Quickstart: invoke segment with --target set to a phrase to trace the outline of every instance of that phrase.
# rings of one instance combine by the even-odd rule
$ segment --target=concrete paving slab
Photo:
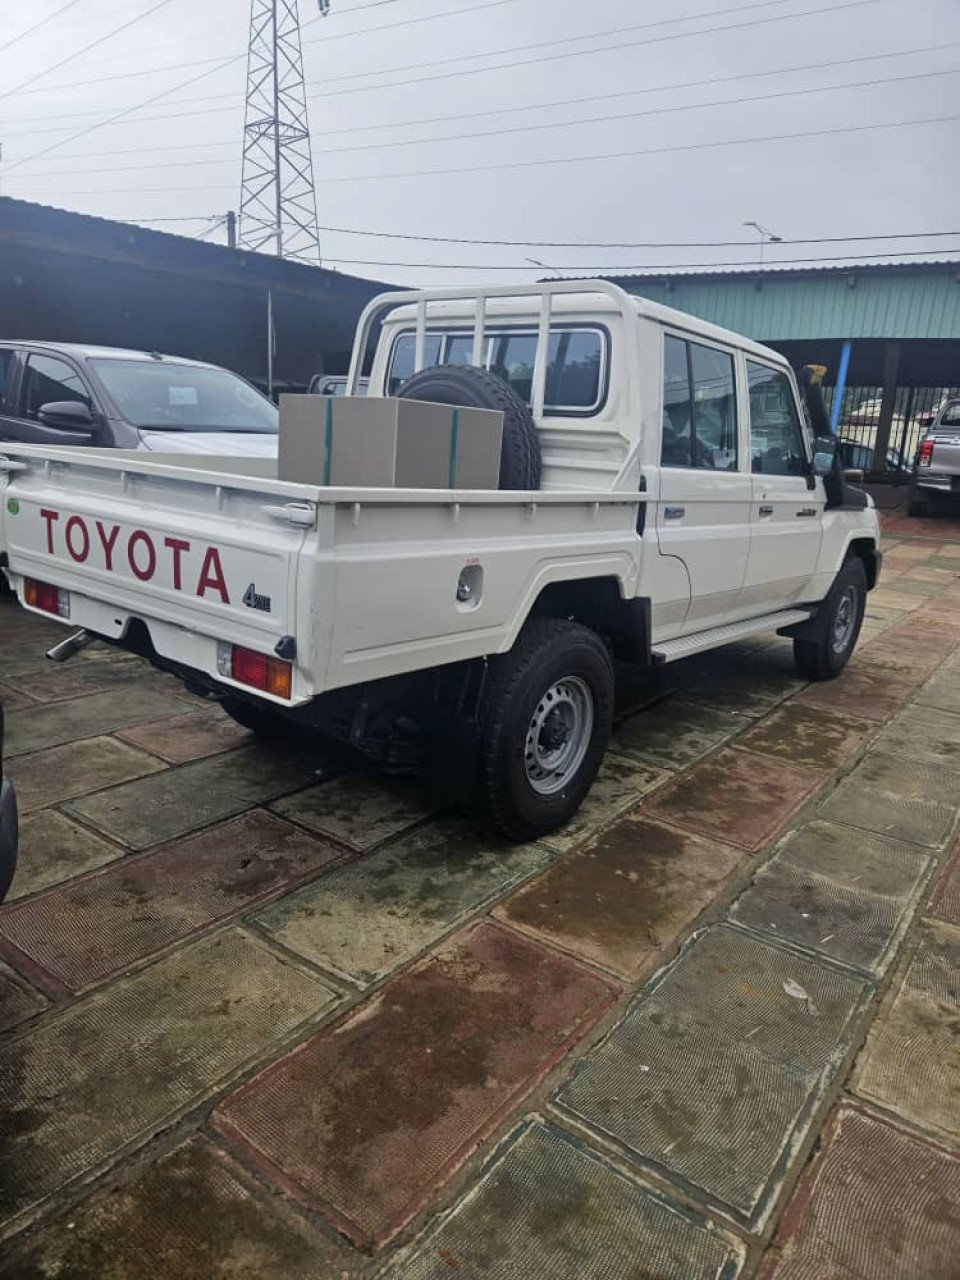
[[[540,842],[556,852],[567,852],[579,845],[626,810],[637,804],[644,797],[666,783],[672,777],[669,772],[655,767],[607,753],[601,765],[598,776],[589,794],[575,817],[561,829],[543,838]]]
[[[853,755],[870,735],[876,732],[876,725],[867,720],[820,706],[809,706],[792,703],[773,712],[744,734],[738,741],[739,748],[784,760],[796,764],[829,771],[835,770]]]
[[[322,982],[282,962],[260,943],[233,930],[200,941],[42,1022],[0,1049],[0,1234],[64,1185],[113,1162],[224,1087],[236,1073],[310,1018],[332,1007],[337,997]]]
[[[9,773],[16,786],[20,811],[24,814],[100,789],[106,788],[162,771],[165,767],[162,761],[110,737],[93,737],[88,739],[41,751],[9,761]]]
[[[955,823],[960,796],[960,776],[945,769],[887,755],[875,751],[867,753],[854,770],[820,802],[819,809],[821,816],[832,821],[932,848],[941,848],[949,837]]]
[[[78,800],[69,801],[65,810],[132,849],[142,849],[183,835],[314,783],[319,769],[314,758],[280,749],[276,744],[259,743],[185,765]]]
[[[624,1176],[569,1135],[536,1120],[515,1134],[485,1171],[479,1185],[419,1242],[411,1254],[386,1273],[391,1280],[442,1280],[454,1273],[463,1280],[514,1280],[521,1276],[544,1280],[638,1280],[643,1276],[664,1280],[732,1280],[741,1271],[744,1250],[703,1220]]]
[[[666,769],[681,769],[704,756],[741,729],[746,722],[744,718],[719,708],[675,697],[671,697],[620,722],[615,727],[609,749],[620,755],[648,762]]]
[[[137,663],[120,663],[104,660],[83,663],[75,662],[56,664],[47,661],[44,666],[20,678],[19,682],[33,698],[43,703],[57,702],[85,695],[110,691],[122,696],[134,683],[141,687],[145,684],[174,692],[178,689],[186,695],[182,685],[171,677],[163,677],[151,667],[143,668]]]
[[[6,720],[5,756],[12,757],[110,733],[122,728],[183,713],[187,707],[185,700],[135,685],[121,692],[98,693],[58,703],[42,705],[12,713]]]
[[[920,603],[920,598],[899,589],[900,585],[899,580],[888,587],[878,587],[872,594],[874,607],[890,609],[903,612],[908,612],[918,607]]]
[[[937,595],[946,583],[937,580],[936,578],[932,581],[921,576],[925,571],[920,567],[912,567],[896,581],[894,590],[898,593],[905,593],[909,595],[926,599]]]
[[[955,1209],[960,1200],[960,1156],[938,1144],[900,1129],[884,1118],[845,1101],[833,1113],[823,1135],[821,1149],[783,1217],[777,1240],[780,1252],[761,1273],[765,1280],[947,1280],[958,1273],[957,1260],[960,1256],[960,1220]]]
[[[507,898],[494,912],[497,918],[540,940],[548,942],[613,973],[627,981],[633,981],[715,897],[721,884],[744,857],[742,849],[698,837],[636,813],[626,816],[576,854],[552,865],[545,873]]]
[[[161,1273],[175,1280],[328,1280],[345,1275],[350,1260],[345,1251],[330,1243],[276,1197],[267,1198],[238,1163],[203,1138],[194,1138],[129,1182],[73,1212],[68,1220],[48,1227],[0,1263],[0,1280],[154,1280]]]
[[[899,757],[906,757],[923,763],[942,766],[960,773],[960,715],[927,707],[911,706],[895,717],[875,741],[877,750]]]
[[[26,984],[12,968],[0,960],[0,1032],[8,1031],[42,1011],[49,1003],[45,998]]]
[[[27,694],[11,685],[0,681],[0,706],[7,713],[36,705],[36,701]]]
[[[96,836],[53,810],[44,810],[21,818],[19,858],[14,880],[7,902],[35,893],[94,870],[123,856],[123,849]]]
[[[6,942],[24,955],[71,991],[77,992],[159,952],[217,922],[239,914],[318,873],[341,854],[339,850],[262,811],[256,811],[140,857],[126,858],[77,882],[50,890],[25,903],[0,906],[0,949]]]
[[[359,985],[367,985],[411,959],[463,919],[540,869],[552,855],[538,844],[517,845],[505,843],[465,821],[448,820],[425,825],[395,845],[330,872],[320,880],[256,914],[255,923],[293,951]]]
[[[117,737],[172,764],[183,764],[251,742],[254,736],[226,716],[204,708],[165,720],[120,731]]]
[[[935,563],[936,557],[933,557],[922,565],[911,569],[909,575],[911,581],[935,584],[938,588],[944,588],[955,582],[960,572],[960,564],[951,561],[953,568],[943,568]]]
[[[406,830],[430,815],[430,805],[422,791],[410,780],[392,782],[361,773],[352,773],[345,776],[329,779],[319,785],[277,801],[271,806],[274,811],[310,829],[332,838],[354,850],[365,851]]]
[[[794,678],[777,668],[764,665],[762,656],[756,656],[748,665],[724,666],[718,668],[690,687],[685,694],[686,698],[730,710],[749,717],[764,715],[774,706],[803,688],[803,682]]]
[[[960,841],[959,839],[936,885],[928,907],[930,913],[943,921],[960,926]]]
[[[735,902],[730,915],[737,923],[857,969],[872,977],[879,977],[889,965],[921,895],[934,859],[917,847],[888,840],[866,832],[822,822],[813,822],[791,834],[768,863],[759,870],[751,887]]]
[[[628,1159],[687,1189],[747,1228],[761,1229],[826,1087],[837,1074],[855,1038],[856,1029],[871,988],[860,978],[828,968],[726,926],[708,929],[684,949],[677,961],[647,987],[601,1045],[581,1062],[555,1096],[558,1109],[608,1141]]]
[[[749,849],[758,849],[776,833],[803,802],[822,784],[821,772],[731,749],[724,749],[708,761],[689,771],[644,805],[647,816],[661,818],[697,833]]]
[[[577,967],[487,923],[457,936],[415,968],[404,972],[334,1026],[325,1029],[228,1098],[214,1113],[213,1125],[288,1192],[324,1215],[361,1246],[384,1244],[422,1207],[438,1183],[445,1179],[614,1000],[614,988]]]
[[[910,671],[887,671],[865,665],[850,665],[836,679],[826,682],[813,682],[795,699],[798,705],[819,707],[876,721],[886,721],[914,691],[921,680]]]
[[[956,1142],[960,1137],[960,968],[960,930],[941,923],[929,923],[925,929],[918,948],[892,997],[873,1024],[867,1043],[858,1060],[854,1080],[854,1092],[921,1127],[939,1133]]]

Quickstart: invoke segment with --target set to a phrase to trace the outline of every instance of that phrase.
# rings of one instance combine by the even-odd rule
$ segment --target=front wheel
[[[859,557],[853,556],[842,567],[822,607],[821,614],[823,625],[817,638],[794,638],[795,665],[798,675],[805,679],[820,681],[837,677],[846,665],[856,645],[864,617],[867,589],[867,580],[864,566]]]
[[[614,673],[609,653],[599,637],[582,625],[567,620],[544,618],[528,622],[510,653],[493,659],[479,734],[474,807],[477,817],[511,840],[531,840],[557,829],[575,814],[594,781],[609,740],[614,706]]]

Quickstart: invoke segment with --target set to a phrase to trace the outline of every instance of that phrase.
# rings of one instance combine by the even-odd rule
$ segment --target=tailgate
[[[960,476],[960,432],[945,432],[940,430],[933,437],[933,448],[930,464],[930,470],[953,475]]]
[[[177,637],[190,636],[224,639],[267,653],[295,630],[297,559],[307,528],[316,518],[310,503],[285,505],[274,495],[212,483],[103,467],[83,461],[53,464],[9,462],[6,488],[2,489],[2,535],[0,545],[7,553],[10,573],[22,599],[22,578],[29,577],[69,591],[70,623],[118,639],[135,618],[143,621],[159,654],[185,662],[184,648],[197,655],[197,645],[185,646]],[[212,645],[201,666],[209,670]]]

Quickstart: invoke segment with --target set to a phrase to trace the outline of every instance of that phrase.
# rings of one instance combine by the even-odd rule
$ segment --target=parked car
[[[0,707],[0,903],[4,899],[11,885],[17,861],[18,833],[18,818],[16,798],[12,782],[4,776],[3,759],[4,717],[2,704]]]
[[[866,475],[875,472],[874,449],[852,440],[841,438],[838,442],[838,451],[842,468],[861,471]],[[909,477],[912,469],[904,460],[899,450],[894,448],[888,448],[886,455],[886,465],[885,472],[899,478],[905,479]]]
[[[69,647],[99,636],[132,650],[218,699],[234,720],[266,736],[284,738],[296,724],[318,729],[393,767],[439,763],[457,771],[461,794],[481,819],[512,840],[536,839],[570,820],[593,784],[610,736],[615,698],[615,659],[651,668],[768,631],[791,637],[799,675],[817,681],[837,676],[852,654],[881,564],[879,519],[871,497],[843,481],[833,436],[812,440],[790,363],[772,349],[600,281],[383,294],[367,307],[358,327],[348,391],[355,389],[369,337],[382,319],[371,377],[373,395],[432,402],[422,421],[434,431],[437,404],[451,406],[450,460],[464,431],[457,408],[497,410],[503,418],[499,489],[346,486],[254,476],[230,458],[154,463],[146,456],[89,461],[80,450],[0,448],[0,546],[9,579],[24,605],[82,628]],[[827,421],[811,379],[806,399],[819,433]],[[417,458],[416,412],[406,412],[410,454]]]
[[[0,340],[0,442],[134,449],[172,453],[274,456],[277,450],[278,409],[244,378],[217,366],[157,353],[68,344]]]
[[[323,375],[317,374],[312,378],[308,387],[308,394],[314,394],[332,396],[341,396],[346,394],[348,379],[346,375]],[[369,379],[359,379],[357,394],[366,395],[369,383]]]
[[[944,403],[920,444],[913,470],[908,511],[911,516],[922,516],[928,514],[932,503],[943,501],[957,503],[960,499],[960,399],[954,399]]]

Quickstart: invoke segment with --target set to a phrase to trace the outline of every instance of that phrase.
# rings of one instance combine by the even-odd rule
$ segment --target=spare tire
[[[540,487],[541,469],[541,451],[532,415],[528,406],[503,379],[485,370],[473,366],[443,365],[424,370],[412,376],[399,390],[398,397],[454,406],[494,410],[504,413],[504,428],[501,456],[499,486],[500,490],[535,490]]]

